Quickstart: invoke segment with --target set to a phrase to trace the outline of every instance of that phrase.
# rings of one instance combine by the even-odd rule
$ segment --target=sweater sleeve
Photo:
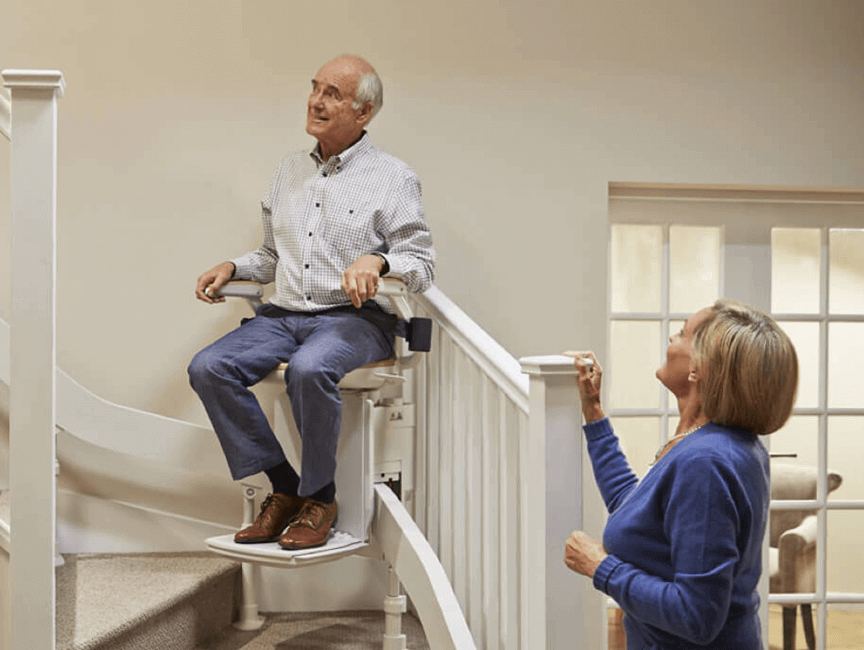
[[[595,479],[607,509],[611,513],[623,502],[638,483],[638,478],[632,470],[624,454],[621,449],[608,417],[582,426],[586,437],[588,452],[591,460]]]
[[[594,574],[593,585],[616,600],[624,611],[645,623],[696,644],[709,644],[720,632],[726,621],[730,607],[735,566],[739,558],[737,539],[742,516],[736,503],[737,481],[733,473],[720,460],[710,457],[684,457],[676,469],[676,475],[671,486],[663,520],[663,532],[671,543],[671,568],[668,576],[652,575],[614,556],[606,557]]]

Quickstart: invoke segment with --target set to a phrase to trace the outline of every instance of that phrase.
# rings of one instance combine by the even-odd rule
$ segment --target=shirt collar
[[[345,165],[352,159],[371,149],[371,142],[365,129],[357,141],[337,155],[333,156],[325,163],[320,153],[320,143],[316,143],[315,147],[310,152],[310,156],[315,160],[318,165],[326,165],[332,168],[338,169]]]

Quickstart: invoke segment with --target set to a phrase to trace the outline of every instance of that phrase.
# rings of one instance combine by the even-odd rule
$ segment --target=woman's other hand
[[[600,399],[601,393],[602,369],[592,351],[568,351],[563,354],[574,358],[574,362],[578,370],[577,380],[580,393],[583,414],[586,424],[605,418]]]
[[[582,531],[573,531],[567,541],[565,547],[565,564],[572,570],[592,579],[596,569],[608,555],[603,548],[601,544],[587,535]]]

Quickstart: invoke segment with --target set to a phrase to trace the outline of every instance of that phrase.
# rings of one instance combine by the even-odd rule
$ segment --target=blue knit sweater
[[[679,441],[640,481],[630,468],[607,418],[584,426],[596,481],[610,514],[602,540],[608,555],[595,571],[593,585],[614,599],[625,613],[624,621],[628,650],[679,650],[695,648],[757,650],[761,648],[757,585],[761,572],[761,554],[769,503],[769,459],[761,440],[747,431],[710,424]]]

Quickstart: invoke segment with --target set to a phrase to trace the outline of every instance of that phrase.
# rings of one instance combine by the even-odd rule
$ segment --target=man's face
[[[306,131],[320,142],[322,155],[326,158],[339,153],[353,143],[360,136],[367,120],[363,117],[367,111],[366,107],[353,109],[356,90],[361,75],[350,59],[336,59],[322,67],[312,81],[312,90],[307,103],[307,122]]]

